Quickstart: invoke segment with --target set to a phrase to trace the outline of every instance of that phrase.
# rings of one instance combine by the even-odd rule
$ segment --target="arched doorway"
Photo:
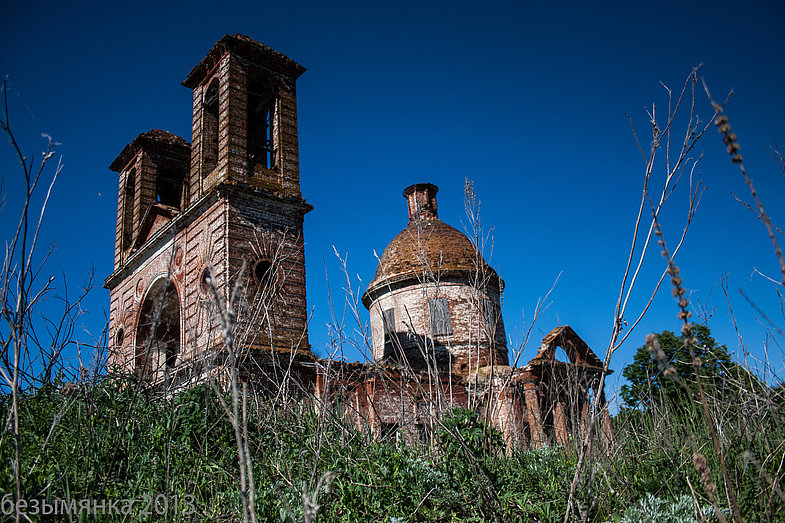
[[[136,331],[136,353],[135,362],[137,375],[147,381],[153,383],[170,382],[180,349],[180,301],[176,288],[171,280],[167,278],[158,278],[150,288],[142,304]]]

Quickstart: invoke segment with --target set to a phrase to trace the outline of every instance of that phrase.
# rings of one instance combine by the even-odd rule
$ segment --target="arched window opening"
[[[484,323],[490,338],[495,337],[498,326],[499,314],[497,307],[492,300],[487,298],[482,300],[481,310]]]
[[[162,204],[180,209],[181,205],[183,184],[183,176],[170,169],[161,169],[156,179],[156,201]]]
[[[170,382],[174,372],[180,350],[180,300],[174,284],[166,278],[161,278],[155,282],[148,292],[142,304],[136,334],[136,370],[139,377],[151,383],[166,383]]]
[[[203,126],[202,130],[203,150],[203,164],[202,175],[205,176],[211,173],[215,168],[218,162],[219,140],[219,93],[218,80],[214,79],[210,84],[205,95],[203,107]]]
[[[247,150],[251,166],[260,165],[266,168],[274,168],[276,159],[273,136],[273,126],[275,110],[275,93],[269,80],[250,81],[248,89],[247,111],[248,115],[247,134]]]
[[[133,218],[135,191],[135,186],[136,170],[133,169],[127,174],[124,188],[123,199],[123,204],[122,241],[124,250],[128,249],[131,245],[133,241]]]
[[[203,296],[209,297],[212,295],[211,291],[211,287],[215,286],[214,276],[210,268],[211,267],[205,267],[202,271],[200,276],[199,283],[199,289]]]

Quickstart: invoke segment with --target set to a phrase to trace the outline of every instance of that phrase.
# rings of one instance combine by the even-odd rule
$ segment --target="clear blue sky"
[[[325,272],[329,274],[335,298],[342,287],[333,248],[348,256],[351,277],[368,282],[375,272],[374,249],[379,254],[407,221],[402,189],[413,182],[430,182],[439,186],[439,217],[462,230],[464,177],[474,179],[485,225],[493,228],[494,249],[489,261],[506,281],[503,312],[508,335],[519,340],[536,304],[561,273],[547,312],[538,322],[522,360],[533,357],[540,338],[558,324],[570,324],[600,355],[605,351],[639,198],[643,165],[624,113],[630,114],[646,140],[651,139],[644,107],[655,101],[663,113],[667,102],[660,81],[677,90],[693,65],[704,63],[701,73],[717,98],[735,88],[728,110],[750,172],[774,221],[785,226],[782,198],[785,179],[764,148],[785,141],[785,30],[783,2],[621,2],[270,2],[244,3],[195,1],[176,6],[162,2],[11,2],[4,7],[5,28],[0,38],[0,73],[9,75],[12,124],[27,151],[40,151],[42,131],[59,141],[65,167],[50,206],[41,242],[58,244],[45,270],[78,285],[93,264],[101,281],[111,272],[116,214],[117,177],[107,167],[125,145],[140,133],[158,127],[191,139],[191,92],[179,84],[221,35],[242,32],[286,54],[309,69],[298,82],[302,193],[316,209],[305,217],[308,303],[315,311],[309,332],[315,353],[326,353],[328,316]],[[691,296],[717,308],[709,324],[716,337],[735,352],[739,347],[718,282],[727,272],[732,303],[747,347],[760,358],[764,355],[765,323],[737,293],[740,287],[781,329],[785,323],[773,285],[752,272],[755,268],[778,279],[778,265],[764,227],[731,196],[750,197],[713,127],[700,148],[706,155],[699,169],[708,188],[678,261]],[[670,289],[664,287],[649,314],[614,358],[611,389],[647,332],[679,329]],[[20,184],[7,146],[0,149],[7,203],[0,216],[4,238],[17,210],[13,197]],[[655,250],[645,266],[638,292],[633,294],[630,316],[641,309],[656,273],[665,265]],[[686,192],[675,193],[662,223],[672,244],[684,219]],[[87,330],[100,330],[108,304],[108,291],[98,289],[87,302]],[[767,347],[775,369],[783,368],[782,337]],[[710,108],[703,94],[698,95],[698,113],[708,118]]]

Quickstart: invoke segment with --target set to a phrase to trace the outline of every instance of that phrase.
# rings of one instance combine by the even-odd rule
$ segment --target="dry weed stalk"
[[[48,162],[54,157],[57,144],[47,135],[42,135],[49,141],[39,160],[33,154],[29,158],[23,154],[11,128],[7,95],[9,82],[5,77],[3,84],[4,117],[0,122],[0,127],[9,140],[21,168],[24,184],[24,191],[21,197],[22,206],[13,238],[5,246],[5,254],[0,276],[0,293],[2,308],[2,317],[9,331],[0,334],[2,364],[0,371],[4,387],[9,387],[11,395],[11,431],[14,447],[14,466],[15,500],[23,500],[24,490],[21,468],[22,450],[19,415],[20,380],[33,375],[28,343],[31,337],[31,312],[51,289],[54,278],[50,277],[43,284],[39,283],[40,267],[34,257],[41,227],[52,189],[62,169],[60,160],[50,179],[42,178]],[[40,209],[32,209],[34,195],[41,181],[49,183]],[[18,503],[15,503],[15,521],[20,521],[22,516]],[[50,249],[40,263],[44,263],[51,253]],[[37,218],[33,213],[39,211]],[[52,355],[59,357],[59,352]]]
[[[647,111],[652,129],[652,137],[648,151],[644,150],[632,120],[628,115],[634,137],[644,163],[643,186],[626,267],[622,277],[609,340],[605,355],[603,369],[597,389],[602,391],[613,354],[630,335],[647,312],[668,272],[664,270],[649,294],[649,298],[631,322],[627,319],[631,296],[637,285],[643,263],[648,257],[650,244],[655,232],[656,222],[665,205],[676,189],[683,175],[687,174],[689,178],[689,198],[686,218],[680,238],[673,252],[674,257],[682,246],[700,199],[703,187],[695,171],[701,157],[692,157],[693,150],[710,125],[715,116],[705,123],[697,116],[695,108],[695,87],[699,67],[695,67],[689,74],[674,101],[674,92],[662,84],[668,95],[668,105],[664,125],[660,125],[656,112],[656,105]],[[573,511],[576,507],[576,492],[581,479],[600,411],[599,394],[592,403],[587,430],[582,439],[575,471],[568,495],[568,505],[563,522],[568,522]],[[664,176],[654,198],[652,198],[655,167],[663,163]],[[682,133],[678,134],[676,128],[684,105],[688,112]],[[646,207],[651,207],[652,219],[647,222],[643,218]],[[660,150],[665,158],[660,158]]]
[[[21,205],[12,237],[6,242],[3,262],[0,268],[0,316],[5,327],[0,330],[0,389],[11,397],[11,405],[0,431],[0,445],[4,444],[9,433],[13,444],[13,477],[15,500],[23,500],[26,493],[24,478],[34,473],[62,418],[75,403],[75,398],[65,402],[53,416],[45,438],[38,449],[25,448],[20,423],[20,394],[34,391],[43,385],[52,385],[56,378],[71,378],[75,382],[66,384],[72,390],[86,386],[89,379],[98,375],[104,344],[100,339],[91,344],[79,344],[74,339],[78,322],[83,313],[82,303],[93,288],[93,271],[88,272],[88,281],[75,295],[71,295],[65,278],[59,295],[53,297],[62,305],[59,312],[39,318],[34,314],[43,301],[55,293],[55,277],[44,275],[44,267],[54,250],[53,244],[41,255],[37,248],[44,219],[53,189],[63,169],[62,158],[58,160],[51,174],[49,167],[59,145],[49,135],[41,134],[46,141],[45,151],[25,156],[11,126],[8,99],[9,80],[5,77],[2,84],[3,114],[0,118],[0,129],[6,136],[20,168],[22,193],[13,195],[14,203]],[[91,370],[81,364],[81,345],[95,349],[95,367]],[[75,371],[67,365],[65,351],[75,345],[78,351],[79,368]],[[35,456],[27,471],[21,471],[23,452]],[[14,503],[14,519],[19,522],[25,515],[19,512],[19,503]],[[4,210],[6,198],[0,186],[0,211]]]
[[[755,271],[779,286],[785,286],[785,259],[776,237],[775,231],[783,234],[782,230],[773,224],[765,209],[751,178],[745,168],[737,135],[733,132],[724,108],[726,103],[719,104],[712,97],[704,79],[703,85],[706,95],[716,114],[715,123],[733,163],[737,165],[753,199],[754,207],[748,203],[743,201],[734,194],[734,198],[753,213],[764,223],[776,257],[779,263],[782,281],[777,281],[761,273],[756,268]],[[731,507],[737,522],[742,520],[733,485],[730,480],[722,453],[718,443],[713,419],[708,411],[705,394],[697,368],[700,362],[694,358],[694,339],[690,335],[690,328],[685,319],[685,338],[695,365],[698,389],[701,403],[708,421],[713,444],[720,460],[723,476]],[[726,278],[723,278],[722,287],[731,318],[744,355],[745,369],[747,369],[746,382],[738,385],[739,390],[751,392],[756,412],[769,407],[759,405],[760,399],[757,394],[753,376],[749,372],[750,367],[747,361],[747,353],[729,298]],[[777,478],[772,479],[751,451],[744,451],[744,463],[755,465],[761,476],[772,487],[767,506],[771,506],[771,500],[775,493],[781,498],[785,499],[777,483]],[[739,288],[739,293],[768,324],[767,330],[773,330],[781,336],[782,332],[766,314]],[[775,145],[768,150],[781,172],[785,173],[785,163],[781,150]],[[782,305],[782,293],[777,288],[777,294]],[[769,457],[774,456],[774,449],[768,449]],[[764,371],[768,370],[768,354]]]
[[[682,284],[679,268],[675,264],[666,244],[663,233],[652,204],[652,210],[658,244],[662,249],[661,254],[666,259],[674,296],[677,300],[679,309],[678,317],[682,322],[681,332],[684,337],[685,344],[689,351],[695,374],[698,391],[698,398],[707,422],[713,445],[719,459],[727,493],[737,522],[741,523],[742,519],[735,491],[731,482],[723,451],[717,435],[715,419],[710,410],[702,382],[700,371],[702,363],[695,353],[697,340],[693,335],[692,326],[689,320],[692,314],[689,308],[689,302],[685,297],[686,291]],[[715,509],[715,515],[724,523],[724,517],[717,504],[715,495],[716,487],[710,480],[710,472],[704,456],[696,451],[694,455],[694,464],[697,471]],[[675,379],[675,370],[666,368],[665,375]]]
[[[245,262],[232,292],[232,298],[226,302],[223,301],[213,277],[209,277],[206,282],[210,296],[216,309],[216,318],[220,324],[223,337],[223,345],[228,357],[229,383],[231,398],[231,405],[227,404],[219,387],[214,379],[210,379],[210,384],[234,430],[240,471],[240,493],[243,511],[243,519],[245,523],[256,523],[255,492],[253,474],[253,465],[248,441],[248,411],[247,400],[248,396],[247,383],[239,384],[238,369],[238,360],[235,342],[235,328],[236,324],[235,307],[235,298],[239,296],[242,283],[242,275],[245,269]],[[243,390],[240,394],[240,385]]]
[[[743,163],[743,157],[740,151],[740,146],[737,140],[737,136],[732,130],[727,116],[724,112],[724,103],[720,105],[714,101],[704,80],[703,85],[707,96],[717,116],[715,124],[722,136],[723,142],[726,146],[732,162],[738,166],[757,208],[756,213],[765,225],[774,248],[775,253],[780,265],[783,286],[785,286],[785,259],[776,238],[774,228],[769,217],[765,211],[763,204]],[[771,151],[773,157],[781,169],[785,171],[782,152],[775,148]]]

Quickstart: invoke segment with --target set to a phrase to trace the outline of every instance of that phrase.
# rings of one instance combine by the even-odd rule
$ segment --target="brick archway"
[[[152,284],[142,302],[136,329],[135,344],[135,366],[137,375],[145,380],[153,383],[168,382],[174,370],[180,350],[181,337],[180,326],[180,298],[174,283],[166,277],[161,277]]]

